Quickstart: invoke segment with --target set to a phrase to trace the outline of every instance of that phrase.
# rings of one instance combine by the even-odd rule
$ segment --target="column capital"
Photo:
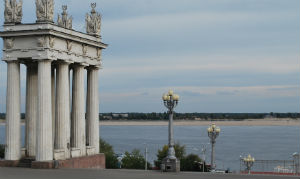
[[[100,70],[101,68],[101,66],[97,65],[90,65],[85,68],[88,70]]]
[[[7,63],[19,63],[21,62],[17,59],[13,59],[15,60],[2,60],[5,61]]]
[[[56,61],[52,59],[42,59],[32,58],[33,61],[40,62],[46,61],[51,62]]]
[[[84,68],[85,68],[89,65],[82,63],[72,63],[74,64],[70,64],[70,68],[73,68],[71,69],[81,67]]]

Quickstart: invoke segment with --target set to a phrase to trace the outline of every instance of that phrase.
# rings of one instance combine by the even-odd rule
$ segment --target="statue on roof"
[[[91,35],[98,36],[100,36],[101,28],[101,13],[100,15],[97,11],[96,13],[95,7],[96,9],[96,3],[92,3],[91,6],[92,7],[91,14],[86,14],[86,32]]]
[[[52,0],[36,0],[36,10],[37,22],[53,22],[54,16],[54,1]]]
[[[63,27],[68,29],[72,29],[72,20],[73,20],[72,16],[68,17],[67,8],[67,6],[65,5],[63,6],[62,7],[63,11],[61,15],[62,16],[58,15],[58,17],[57,22],[58,26]]]
[[[16,24],[21,23],[23,14],[22,11],[23,1],[21,0],[18,2],[15,0],[5,0],[5,8],[4,12],[5,22],[3,23],[8,24]]]

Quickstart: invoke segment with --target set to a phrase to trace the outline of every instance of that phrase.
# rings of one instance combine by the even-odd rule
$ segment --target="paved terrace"
[[[93,169],[85,170],[74,170],[76,169],[70,170],[38,170],[32,169],[14,168],[0,168],[0,179],[61,179],[285,179],[285,178],[289,179],[300,178],[293,176],[270,176],[248,175],[222,174],[213,174],[205,173],[207,174],[197,173],[183,173],[185,172],[177,173],[161,173],[156,171],[152,171],[144,172],[146,171],[126,170],[91,170]]]

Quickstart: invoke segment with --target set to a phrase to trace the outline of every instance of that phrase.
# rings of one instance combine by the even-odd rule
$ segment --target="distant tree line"
[[[236,120],[255,119],[274,118],[288,118],[295,119],[300,118],[300,113],[276,113],[273,112],[269,113],[175,113],[174,118],[175,116],[175,120],[216,120],[214,119],[223,120],[227,120],[231,119]],[[152,112],[154,113],[125,113],[127,114],[121,113],[100,113],[99,116],[100,120],[168,120],[168,113],[158,113]],[[0,119],[5,119],[6,114],[4,113],[0,113]],[[21,113],[21,119],[25,120],[25,113]]]
[[[295,119],[300,118],[300,113],[276,113],[270,112],[272,113],[175,113],[175,120],[216,120],[214,119],[223,120],[227,120],[231,119],[236,120],[255,119],[276,118],[290,118]],[[100,116],[100,120],[168,120],[168,113],[156,113],[152,112],[154,113],[126,113],[126,115],[123,114],[117,115],[119,113],[102,113],[98,116]]]

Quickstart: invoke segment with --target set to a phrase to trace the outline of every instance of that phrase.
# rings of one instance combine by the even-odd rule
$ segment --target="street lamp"
[[[293,152],[293,157],[294,169],[294,173],[297,174],[299,173],[299,153],[295,152],[294,154]]]
[[[176,94],[171,90],[170,89],[168,93],[163,95],[162,98],[165,106],[168,110],[169,116],[168,137],[168,156],[164,159],[163,160],[163,164],[164,164],[166,168],[165,170],[168,171],[178,172],[180,169],[180,163],[177,159],[175,155],[174,143],[173,132],[173,120],[174,108],[178,105],[179,99],[179,95]]]
[[[208,133],[208,137],[210,138],[211,146],[212,146],[211,153],[211,170],[214,170],[215,169],[214,156],[215,158],[214,154],[215,156],[214,146],[215,148],[216,138],[219,136],[220,130],[221,129],[214,124],[213,124],[207,129]]]
[[[148,144],[144,143],[145,147],[145,168],[146,172],[148,168],[148,162],[147,160],[148,156],[147,158],[148,154],[148,150],[147,145]]]
[[[251,156],[249,153],[248,157],[244,158],[243,161],[245,165],[249,175],[250,173],[251,175],[251,169],[255,161],[256,160],[252,157]]]

